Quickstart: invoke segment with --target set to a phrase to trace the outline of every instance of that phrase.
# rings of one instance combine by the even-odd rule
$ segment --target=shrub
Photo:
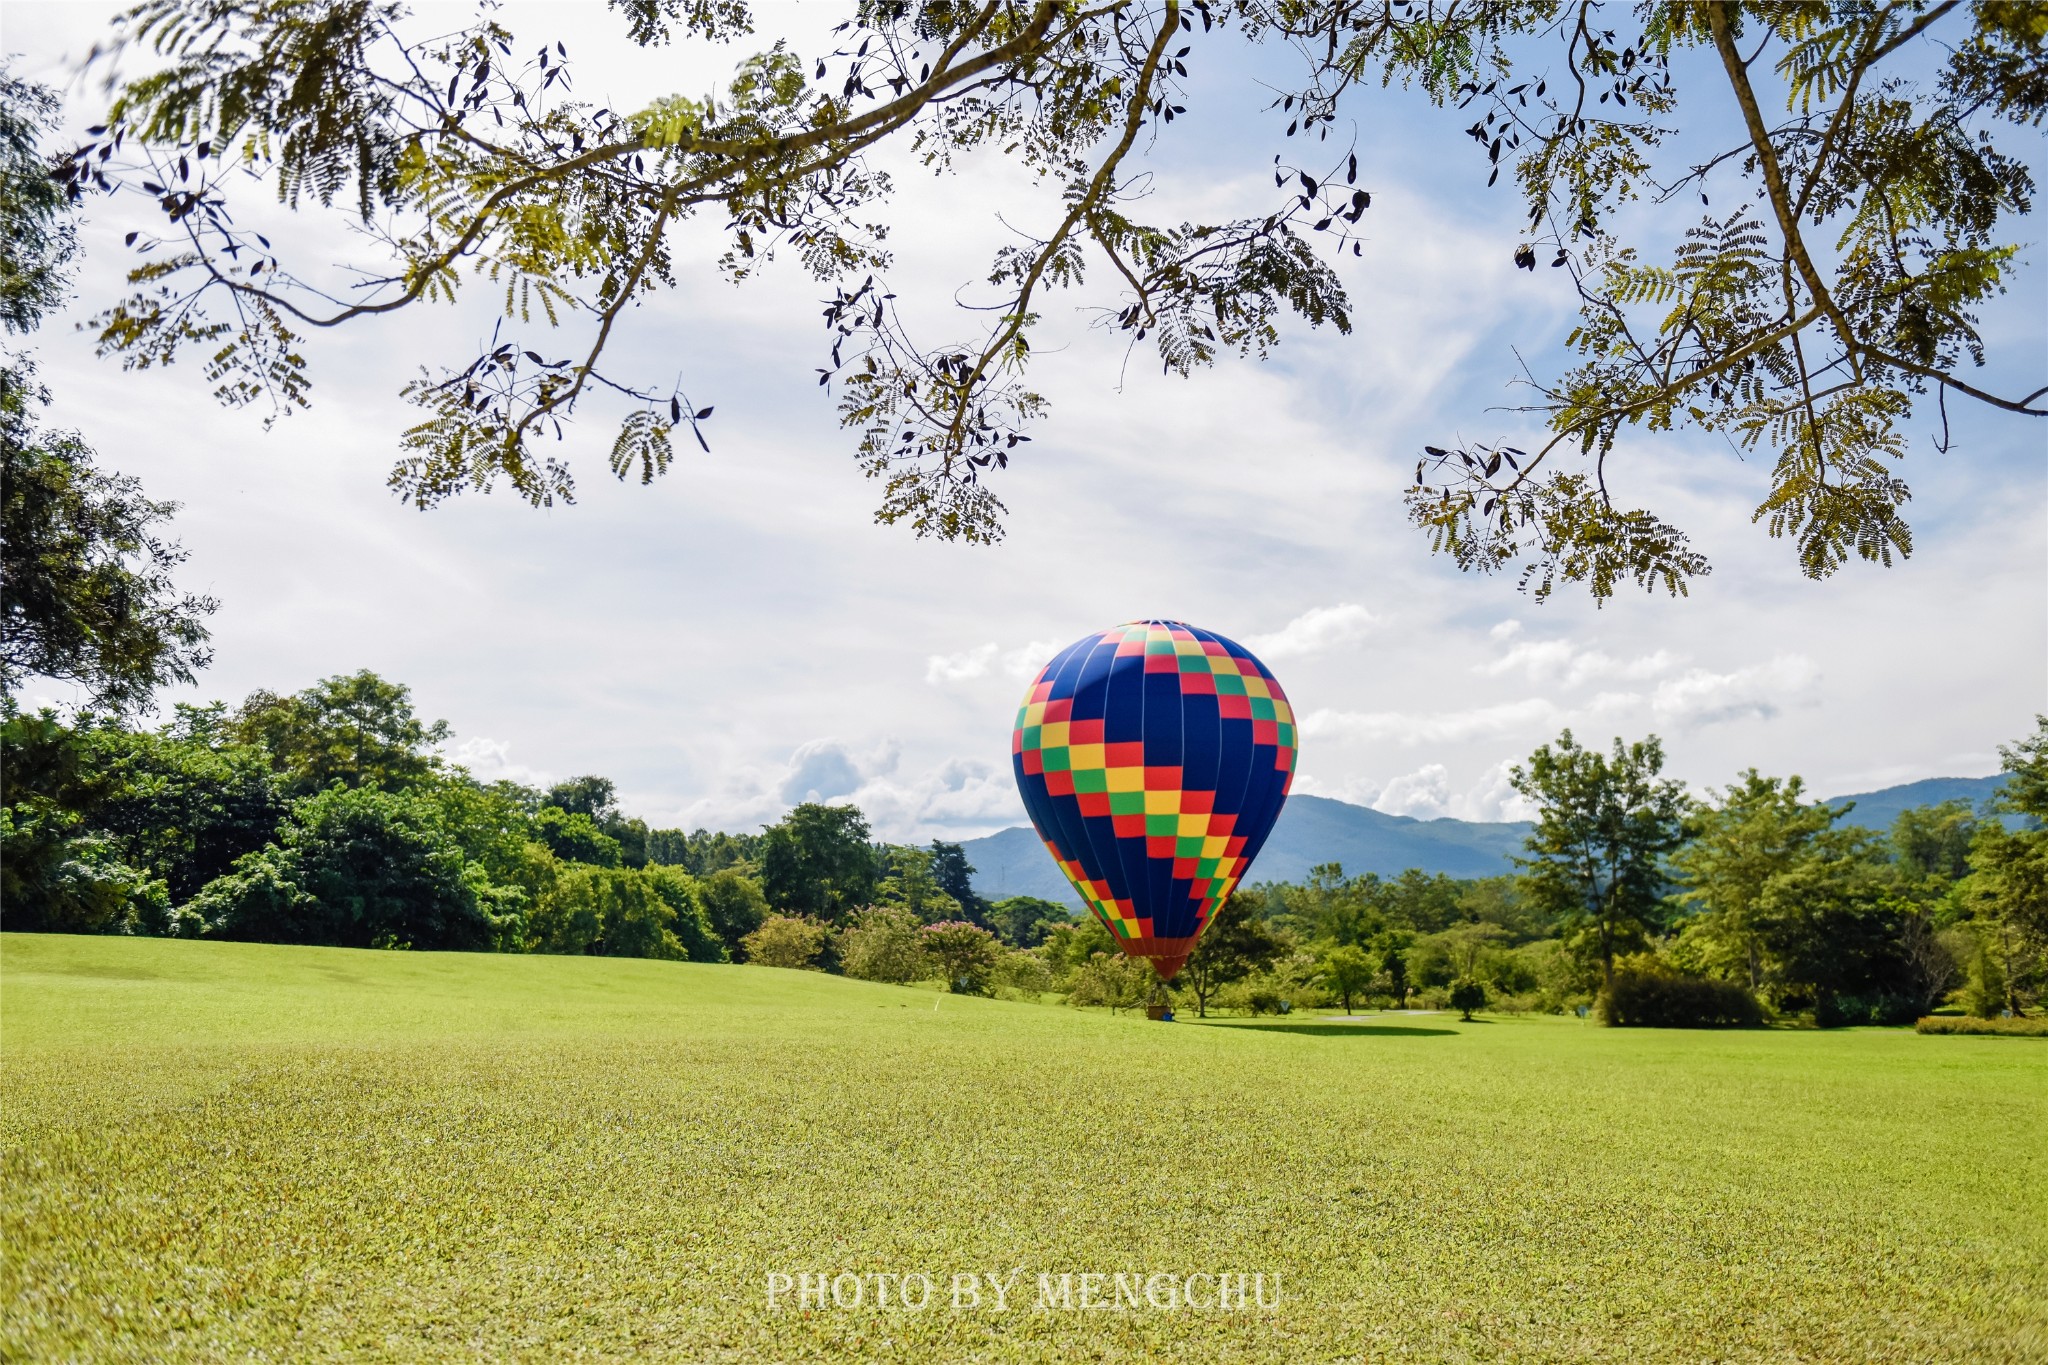
[[[764,966],[791,969],[813,968],[830,931],[826,925],[809,917],[771,914],[753,931],[741,940],[749,962]]]
[[[233,871],[206,886],[187,908],[207,922],[213,935],[234,940],[352,947],[397,946],[439,950],[490,950],[518,928],[515,918],[493,913],[497,901],[481,868],[468,863],[445,828],[439,808],[426,798],[336,786],[297,803],[273,844],[237,859]]]
[[[966,921],[952,920],[926,925],[922,931],[924,949],[940,967],[950,991],[963,994],[987,994],[999,951],[999,940],[986,929]]]
[[[1246,1006],[1253,1015],[1287,1013],[1290,1008],[1290,1001],[1273,985],[1253,985],[1246,992]]]
[[[1297,999],[1306,1004],[1313,992],[1269,970],[1260,972],[1240,981],[1230,983],[1219,990],[1213,1002],[1217,1008],[1241,1011],[1255,1015],[1284,1013]]]
[[[999,991],[1014,994],[1032,1000],[1053,989],[1052,975],[1043,955],[1030,950],[1017,950],[1003,953],[993,969],[992,982]]]
[[[920,980],[936,969],[923,943],[920,923],[914,911],[899,907],[872,907],[855,914],[853,927],[844,934],[840,946],[840,959],[845,975],[859,979],[899,984]]]
[[[687,872],[665,866],[634,869],[570,865],[527,918],[528,946],[534,952],[703,961],[724,961],[724,945],[711,933]]]
[[[98,834],[73,835],[74,818],[66,822],[63,813],[0,809],[0,901],[5,905],[5,927],[10,931],[27,932],[176,934],[179,926],[170,910],[165,884],[123,862],[110,839]]]
[[[577,867],[562,879],[565,886],[583,878],[602,906],[602,933],[591,951],[610,956],[653,958],[675,960],[687,958],[687,952],[674,932],[675,911],[651,881],[633,870]]]
[[[1488,999],[1487,989],[1480,981],[1467,977],[1462,977],[1454,981],[1450,989],[1448,1000],[1450,1007],[1460,1011],[1462,1020],[1471,1021],[1473,1011],[1484,1008]]]
[[[1068,990],[1068,1002],[1075,1007],[1106,1006],[1113,1013],[1119,1009],[1140,1007],[1145,1003],[1151,991],[1154,975],[1149,967],[1119,952],[1096,952],[1072,974]]]
[[[1756,1027],[1763,1023],[1762,1008],[1750,990],[1733,983],[1700,978],[1631,972],[1618,973],[1597,1004],[1603,1021],[1606,1025],[1679,1028]]]
[[[1916,1031],[1923,1034],[1969,1035],[2031,1037],[2048,1037],[2048,1018],[1998,1018],[1931,1016],[1920,1018],[1916,1024]]]
[[[1814,1020],[1817,1027],[1824,1028],[1867,1025],[1902,1025],[1918,1017],[1920,1002],[1909,996],[1881,993],[1867,996],[1824,995],[1815,1001]]]

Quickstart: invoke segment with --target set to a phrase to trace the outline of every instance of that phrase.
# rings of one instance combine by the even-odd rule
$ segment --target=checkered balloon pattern
[[[1162,981],[1175,977],[1216,910],[1239,882],[1272,828],[1290,788],[1297,749],[1293,712],[1277,680],[1246,648],[1221,636],[1173,621],[1145,620],[1114,627],[1069,645],[1041,670],[1024,699],[1013,734],[1013,767],[1028,813],[1052,857],[1127,955],[1150,960]]]

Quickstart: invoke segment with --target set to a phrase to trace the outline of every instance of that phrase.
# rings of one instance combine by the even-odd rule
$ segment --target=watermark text
[[[1271,1312],[1282,1303],[1281,1274],[1273,1271],[1030,1271],[1018,1266],[1003,1274],[983,1271],[771,1271],[765,1277],[765,1304],[770,1311],[919,1313],[931,1310],[958,1312]]]

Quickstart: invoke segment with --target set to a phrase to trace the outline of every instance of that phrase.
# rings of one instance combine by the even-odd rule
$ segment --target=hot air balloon
[[[1126,955],[1150,961],[1161,982],[1173,980],[1206,926],[1262,847],[1286,799],[1295,767],[1296,731],[1288,700],[1269,670],[1244,647],[1219,635],[1174,621],[1144,619],[1090,635],[1061,651],[1040,671],[1026,695],[1013,734],[1013,769],[1030,818],[1051,855]]]

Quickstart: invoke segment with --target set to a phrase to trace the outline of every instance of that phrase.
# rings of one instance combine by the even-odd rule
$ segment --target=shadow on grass
[[[1185,1022],[1205,1027],[1242,1031],[1279,1032],[1325,1037],[1348,1036],[1403,1037],[1455,1036],[1456,1030],[1441,1028],[1389,1025],[1292,1023],[1266,1023],[1186,1020]]]

